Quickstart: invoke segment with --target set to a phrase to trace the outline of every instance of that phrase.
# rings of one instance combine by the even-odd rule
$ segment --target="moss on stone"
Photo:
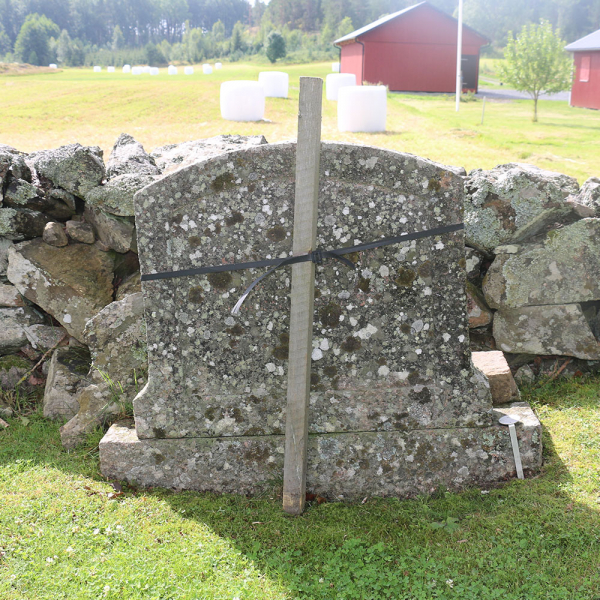
[[[286,238],[286,231],[283,227],[279,226],[275,226],[266,232],[266,237],[270,240],[274,242],[280,242]]]
[[[0,357],[0,371],[8,371],[12,368],[23,369],[27,370],[31,368],[31,363],[26,359],[20,356],[16,355],[9,355]]]
[[[234,185],[234,178],[232,174],[228,172],[226,172],[215,177],[211,184],[214,191],[219,192],[231,187]]]
[[[370,288],[370,279],[361,277],[360,276],[357,286],[362,292],[367,293],[369,292]]]
[[[410,287],[416,278],[416,274],[413,270],[403,267],[399,267],[397,276],[394,280],[397,286],[402,287]]]
[[[232,226],[236,224],[240,224],[244,221],[244,217],[241,212],[237,211],[233,211],[231,215],[225,219],[225,223],[227,227],[228,227]]]
[[[361,340],[357,337],[352,336],[348,336],[345,341],[341,345],[341,349],[345,352],[351,353],[356,351],[360,349],[362,345]]]
[[[230,285],[232,281],[232,275],[228,272],[221,272],[217,273],[210,273],[207,277],[212,287],[220,291],[225,291]]]
[[[188,301],[195,304],[201,304],[204,300],[202,293],[202,287],[196,286],[190,289],[188,293]]]
[[[329,302],[326,306],[322,307],[319,313],[320,315],[320,320],[323,326],[328,327],[334,327],[339,324],[342,311],[341,307],[337,303],[333,302]]]

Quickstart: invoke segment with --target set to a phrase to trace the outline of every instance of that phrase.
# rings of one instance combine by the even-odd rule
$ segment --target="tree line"
[[[54,61],[65,65],[143,63],[161,64],[176,61],[196,62],[215,57],[237,60],[246,55],[268,54],[269,40],[277,39],[279,56],[289,54],[298,61],[338,56],[332,45],[334,40],[383,16],[414,4],[418,0],[272,0],[267,4],[262,0],[250,4],[247,0],[0,0],[0,58],[43,65]],[[510,31],[518,32],[524,25],[544,19],[560,30],[563,38],[572,41],[600,28],[600,0],[464,0],[464,17],[466,23],[492,40],[491,51],[497,51],[506,45]],[[450,14],[456,14],[458,0],[429,0],[433,5]]]

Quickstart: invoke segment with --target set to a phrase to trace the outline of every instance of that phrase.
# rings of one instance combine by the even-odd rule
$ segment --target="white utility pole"
[[[462,44],[463,0],[459,0],[458,26],[457,41],[457,55],[456,78],[456,112],[459,112],[460,106],[460,98],[462,90],[462,74],[461,70],[462,64]]]

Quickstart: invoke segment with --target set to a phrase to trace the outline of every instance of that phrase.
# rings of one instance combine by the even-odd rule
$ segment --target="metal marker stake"
[[[481,121],[481,125],[485,124],[484,123],[485,109],[486,102],[486,98],[484,95],[483,99],[482,114]]]
[[[508,425],[513,452],[517,475],[518,479],[524,479],[524,477],[517,436],[514,423],[518,422],[518,420],[508,415],[505,415],[499,419],[499,423],[503,425]]]

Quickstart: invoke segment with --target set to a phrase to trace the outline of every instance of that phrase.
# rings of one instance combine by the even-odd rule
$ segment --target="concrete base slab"
[[[408,497],[423,493],[430,493],[442,485],[454,491],[473,486],[484,486],[516,476],[514,460],[507,426],[495,425],[490,427],[378,432],[354,432],[310,435],[306,489],[331,499],[358,500],[368,496]],[[110,428],[100,443],[101,472],[108,478],[145,486],[244,494],[255,494],[282,482],[285,437],[278,436],[160,439],[138,439],[133,424],[117,423]],[[528,404],[520,402],[493,409],[493,423],[506,413],[520,420],[516,425],[523,467],[527,476],[536,473],[541,466],[542,458],[541,424]]]

